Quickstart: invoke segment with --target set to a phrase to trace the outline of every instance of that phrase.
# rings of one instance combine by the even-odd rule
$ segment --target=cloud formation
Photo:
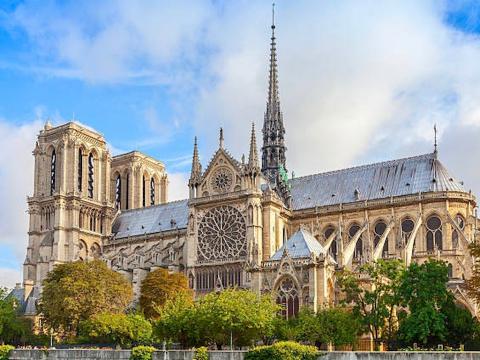
[[[23,262],[28,241],[28,218],[26,197],[32,194],[33,188],[33,169],[34,163],[32,153],[35,142],[35,138],[41,126],[41,122],[37,121],[18,126],[10,124],[0,118],[0,137],[2,141],[2,151],[0,151],[0,243],[2,249],[2,255],[12,254],[13,258],[7,259],[0,255],[2,263],[0,267],[0,286],[8,283],[11,285],[20,280],[19,268],[15,271],[3,267]]]

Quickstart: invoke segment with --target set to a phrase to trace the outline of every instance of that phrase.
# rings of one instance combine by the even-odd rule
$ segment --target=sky
[[[113,155],[136,149],[163,161],[169,174],[171,200],[185,198],[191,161],[193,137],[198,136],[201,159],[205,167],[218,145],[218,128],[224,127],[226,148],[237,158],[248,151],[251,122],[261,129],[266,100],[271,11],[271,0],[93,1],[27,1],[1,0],[0,8],[0,285],[11,287],[21,280],[21,265],[25,257],[28,225],[26,198],[33,191],[33,149],[36,135],[48,118],[55,125],[74,119],[104,134]],[[409,0],[399,1],[349,0],[295,1],[279,0],[275,3],[280,96],[286,130],[288,168],[298,176],[380,161],[432,152],[434,139],[433,125],[437,123],[440,159],[454,175],[476,194],[480,194],[480,73],[480,2],[476,0]]]

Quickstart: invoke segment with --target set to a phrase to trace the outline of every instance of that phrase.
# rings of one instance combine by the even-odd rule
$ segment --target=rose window
[[[247,253],[246,240],[246,227],[243,215],[236,209],[230,206],[222,206],[212,209],[207,212],[200,222],[198,232],[198,261],[233,260],[245,257]]]
[[[233,182],[233,175],[231,171],[229,169],[225,168],[219,168],[213,175],[211,179],[211,183],[212,187],[216,192],[220,192],[220,193],[228,191],[230,189]]]

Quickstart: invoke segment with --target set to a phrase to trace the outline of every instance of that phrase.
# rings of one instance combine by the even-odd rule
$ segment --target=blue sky
[[[171,200],[185,196],[193,136],[198,134],[202,159],[205,165],[217,145],[218,127],[225,127],[226,145],[237,158],[247,151],[250,123],[261,126],[266,96],[271,1],[110,1],[4,1],[0,5],[0,136],[4,151],[0,159],[0,284],[11,285],[18,280],[27,240],[26,195],[31,193],[33,159],[31,153],[36,133],[48,117],[56,124],[75,119],[102,132],[115,153],[137,149],[164,161],[171,176]],[[287,131],[289,169],[300,175],[432,151],[434,122],[440,128],[440,156],[452,172],[476,192],[480,192],[479,171],[469,161],[480,154],[480,82],[480,3],[476,1],[302,1],[278,0],[277,5],[277,28],[281,99]]]

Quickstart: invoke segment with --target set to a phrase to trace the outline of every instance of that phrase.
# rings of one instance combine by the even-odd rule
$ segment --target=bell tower
[[[34,191],[32,196],[28,197],[29,225],[29,239],[24,267],[24,277],[25,297],[29,296],[33,288],[40,288],[43,280],[55,264],[79,260],[86,260],[101,257],[103,240],[109,235],[115,209],[110,198],[110,168],[111,158],[103,136],[73,121],[54,128],[48,121],[38,136],[33,154],[35,159],[34,178]]]

